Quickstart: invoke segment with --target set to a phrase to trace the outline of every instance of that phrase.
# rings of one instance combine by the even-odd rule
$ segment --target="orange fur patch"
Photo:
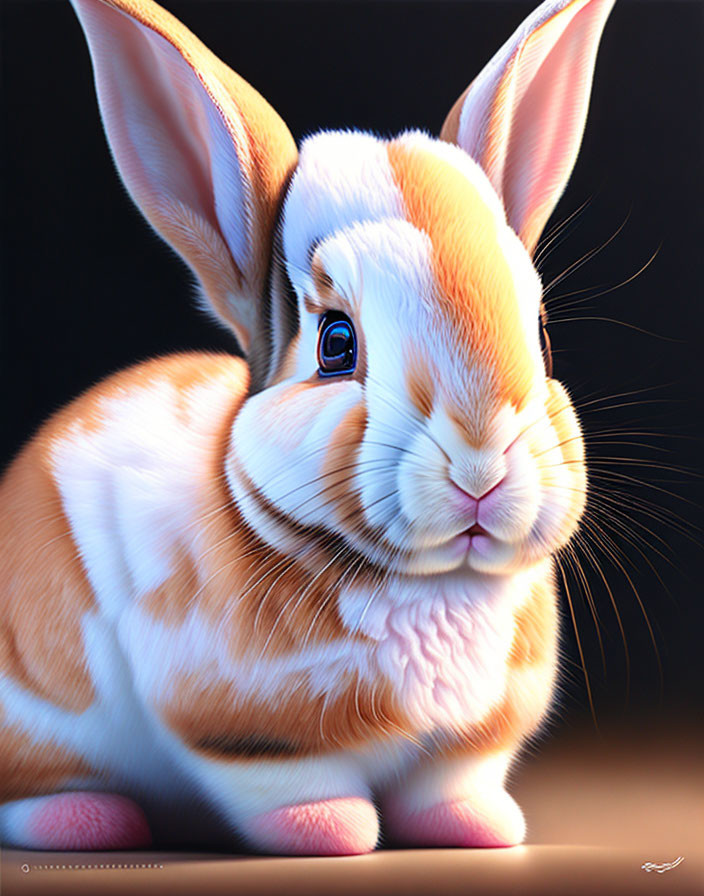
[[[95,771],[80,757],[49,741],[38,743],[14,726],[3,725],[3,711],[0,705],[0,802],[53,793],[70,781],[95,775]]]
[[[497,240],[497,220],[473,184],[451,164],[423,148],[411,147],[400,141],[393,141],[386,147],[395,180],[402,193],[409,222],[429,236],[433,247],[432,264],[437,290],[438,306],[450,322],[460,347],[466,351],[468,364],[481,364],[487,379],[492,382],[498,401],[512,403],[519,411],[526,399],[534,375],[532,363],[520,322],[514,280],[510,268]]]
[[[323,503],[336,518],[338,523],[347,531],[354,530],[357,523],[363,520],[363,507],[360,494],[355,486],[355,478],[358,472],[357,461],[367,423],[367,412],[365,403],[361,402],[349,410],[332,432],[329,448],[322,466],[320,485]]]
[[[47,463],[46,438],[42,433],[11,465],[0,487],[0,544],[2,551],[0,562],[0,674],[7,675],[32,693],[68,710],[80,712],[92,703],[94,695],[83,647],[81,616],[95,608],[92,590],[85,575],[61,500]]]
[[[242,471],[237,474],[263,512],[301,541],[301,547],[290,556],[273,549],[250,529],[234,506],[208,529],[204,544],[211,545],[198,558],[200,572],[207,583],[199,596],[198,605],[216,625],[225,617],[230,621],[226,633],[234,656],[260,652],[267,644],[266,657],[274,657],[299,649],[305,636],[312,646],[348,636],[337,610],[337,594],[349,570],[351,551],[343,548],[339,540],[324,529],[301,525],[273,505],[268,500]]]
[[[204,687],[197,676],[182,681],[176,697],[162,711],[167,724],[193,748],[223,758],[257,758],[264,754],[285,756],[321,753],[335,749],[362,746],[370,740],[387,739],[407,730],[404,719],[398,712],[389,685],[380,682],[374,686],[359,682],[351,672],[348,679],[333,700],[325,695],[311,696],[305,676],[292,675],[287,679],[285,693],[272,700],[243,700],[230,685],[220,682]]]
[[[413,405],[424,418],[429,419],[432,414],[435,395],[435,379],[428,365],[421,356],[408,358],[408,369],[406,375],[406,384],[408,395]]]

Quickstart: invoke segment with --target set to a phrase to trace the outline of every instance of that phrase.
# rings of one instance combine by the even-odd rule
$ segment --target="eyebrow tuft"
[[[319,259],[314,258],[311,265],[314,284],[319,296],[323,298],[330,293],[334,291],[334,285],[332,277],[325,270]]]

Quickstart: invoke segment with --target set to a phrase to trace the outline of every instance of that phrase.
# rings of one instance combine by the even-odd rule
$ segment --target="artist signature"
[[[654,871],[658,873],[663,873],[674,868],[684,860],[684,856],[679,856],[676,860],[659,864],[651,862],[646,862],[641,865],[642,870],[649,872]]]

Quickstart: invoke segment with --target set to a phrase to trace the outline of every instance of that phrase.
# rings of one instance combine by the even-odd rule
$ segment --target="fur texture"
[[[152,0],[73,0],[91,49],[101,111],[118,170],[145,216],[191,265],[213,312],[232,326],[250,360],[194,353],[154,360],[111,377],[51,418],[17,458],[0,484],[0,601],[0,838],[9,844],[48,848],[121,848],[167,837],[166,820],[177,818],[183,838],[195,837],[208,812],[220,830],[273,852],[329,854],[368,852],[378,842],[378,804],[395,839],[415,844],[494,846],[518,843],[526,832],[520,809],[504,790],[505,774],[524,739],[536,730],[549,705],[556,672],[557,620],[551,556],[573,535],[585,502],[586,472],[579,425],[565,389],[546,375],[539,340],[541,285],[530,255],[574,163],[585,118],[596,46],[612,0],[544,2],[457,102],[438,140],[414,131],[387,142],[359,132],[325,132],[304,140],[299,154],[283,122],[261,97]],[[344,376],[321,378],[316,357],[320,317],[333,309],[354,323],[358,344],[356,369]]]

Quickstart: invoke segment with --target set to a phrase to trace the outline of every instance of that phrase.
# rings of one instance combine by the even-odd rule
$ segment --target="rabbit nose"
[[[450,481],[461,496],[463,504],[468,509],[478,510],[479,504],[497,490],[508,474],[508,463],[505,455],[498,455],[493,451],[467,453],[453,465],[449,472]]]
[[[481,493],[477,495],[465,488],[459,485],[453,480],[451,480],[452,484],[457,491],[462,494],[469,504],[473,505],[476,510],[478,508],[479,502],[487,498],[501,486],[506,477],[505,472],[499,480],[489,487],[485,487]]]

